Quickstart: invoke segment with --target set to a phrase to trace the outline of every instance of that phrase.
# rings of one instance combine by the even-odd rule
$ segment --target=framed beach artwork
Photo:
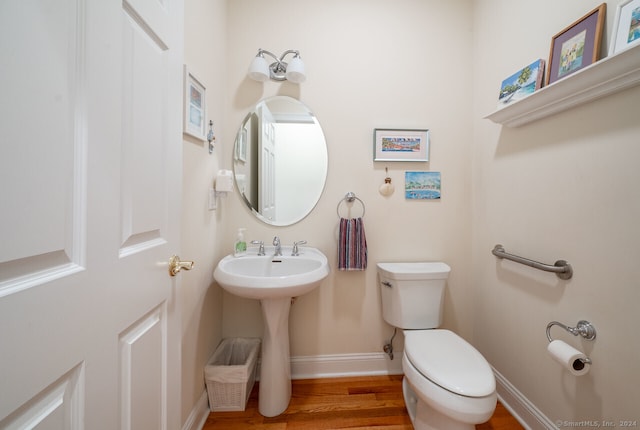
[[[441,172],[414,171],[405,171],[405,199],[412,200],[432,200],[441,198]]]
[[[374,129],[374,161],[429,161],[429,130],[391,129]]]
[[[205,97],[206,91],[205,87],[188,69],[186,65],[184,67],[184,112],[183,133],[187,134],[202,141],[206,141],[206,126],[205,122],[206,114],[206,101]]]
[[[610,56],[636,45],[640,43],[640,0],[625,0],[618,4],[614,21],[613,29],[611,37],[611,42],[608,53]]]
[[[548,64],[548,71],[546,84],[551,84],[594,63],[599,59],[601,43],[606,11],[606,3],[603,3],[554,36],[552,40]]]
[[[539,59],[515,73],[503,81],[501,85],[498,102],[498,108],[502,107],[508,104],[524,98],[541,88],[544,76],[545,60]]]

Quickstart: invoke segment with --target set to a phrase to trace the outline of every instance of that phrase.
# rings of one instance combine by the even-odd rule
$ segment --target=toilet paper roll
[[[233,192],[233,176],[232,171],[228,170],[220,170],[216,176],[215,185],[215,190],[218,192]]]
[[[578,350],[560,340],[554,340],[548,344],[548,352],[555,360],[561,364],[575,376],[582,376],[589,372],[590,364],[584,363],[579,359],[587,359],[587,356]]]

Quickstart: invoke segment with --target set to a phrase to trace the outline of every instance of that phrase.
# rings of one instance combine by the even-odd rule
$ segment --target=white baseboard
[[[206,389],[199,398],[182,428],[182,430],[201,430],[203,427],[209,415],[210,411],[208,404],[208,397]]]
[[[496,378],[498,398],[505,407],[520,423],[524,427],[528,430],[557,430],[556,425],[550,420],[532,403],[503,376],[494,367],[493,371]]]
[[[381,375],[402,374],[402,364],[401,360],[402,354],[395,354],[395,360],[390,360],[386,353],[349,354],[328,355],[316,356],[305,356],[291,357],[291,367],[292,379],[304,379],[357,376],[366,375]]]

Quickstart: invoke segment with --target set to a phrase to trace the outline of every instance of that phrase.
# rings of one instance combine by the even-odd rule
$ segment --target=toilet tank
[[[441,325],[445,286],[451,268],[443,262],[408,262],[404,263],[377,263],[378,279],[381,291],[382,311],[384,320],[395,327],[406,329],[425,329],[436,328]]]

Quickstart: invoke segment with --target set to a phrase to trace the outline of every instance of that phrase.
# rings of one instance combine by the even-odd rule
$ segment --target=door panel
[[[124,49],[122,122],[123,126],[122,149],[122,243],[121,256],[161,243],[162,231],[167,229],[163,208],[166,204],[163,197],[166,186],[163,179],[165,153],[161,148],[166,145],[165,117],[164,102],[168,98],[167,77],[167,46],[141,19],[140,15],[130,6],[124,9],[125,16],[123,30]],[[139,166],[146,166],[142,171]]]
[[[274,119],[272,114],[266,106],[262,106],[259,115],[259,119],[258,148],[260,156],[260,162],[258,165],[258,174],[260,187],[259,188],[258,202],[261,215],[270,220],[274,220],[276,216],[275,195],[276,162],[277,150],[275,143],[275,136]]]
[[[4,420],[2,428],[7,430],[40,429],[78,430],[82,428],[83,419],[82,396],[81,388],[84,384],[82,365],[70,371],[33,399],[31,403],[20,409]]]
[[[122,429],[160,429],[165,420],[163,406],[163,394],[167,383],[165,375],[167,374],[166,363],[158,358],[164,356],[167,343],[166,328],[166,306],[160,306],[136,322],[120,335],[120,393],[122,413]]]
[[[79,192],[85,179],[82,169],[82,161],[75,155],[82,153],[86,144],[82,131],[83,64],[85,60],[83,51],[78,49],[84,36],[84,24],[80,2],[59,2],[55,6],[27,0],[16,8],[17,1],[0,3],[0,56],[5,59],[0,66],[3,100],[0,104],[0,139],[3,155],[0,159],[0,170],[5,183],[2,200],[2,241],[4,245],[0,246],[0,297],[83,270],[85,233],[83,229],[84,203],[83,195]],[[36,70],[47,70],[38,74]]]

